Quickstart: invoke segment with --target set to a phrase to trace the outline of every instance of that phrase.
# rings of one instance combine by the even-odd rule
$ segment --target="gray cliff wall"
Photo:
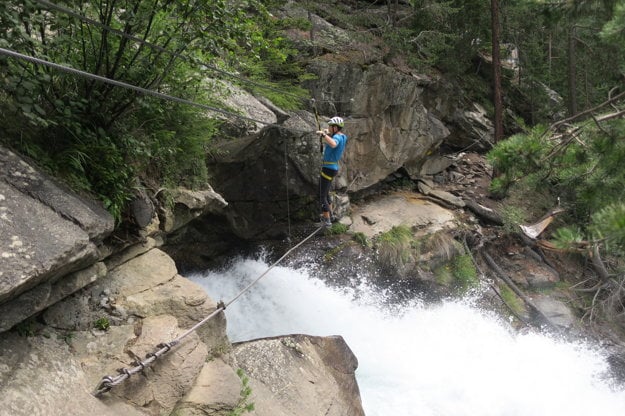
[[[0,332],[5,331],[24,319],[40,311],[91,282],[103,276],[105,272],[99,251],[102,240],[113,231],[113,219],[103,208],[68,191],[49,177],[45,175],[5,148],[0,147]]]

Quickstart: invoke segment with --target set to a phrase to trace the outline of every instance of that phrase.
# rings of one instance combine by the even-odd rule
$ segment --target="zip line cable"
[[[273,126],[301,133],[310,133],[310,131],[301,130],[285,127],[281,125],[256,119],[231,112],[215,107],[210,106],[185,99],[169,95],[105,77],[76,69],[23,54],[10,50],[4,48],[0,48],[0,55],[5,55],[33,63],[50,67],[58,70],[64,72],[124,88],[133,90],[140,93],[153,96],[157,98],[189,105],[216,112],[225,115],[269,126]]]
[[[220,301],[217,305],[216,310],[197,323],[181,335],[170,341],[156,345],[157,350],[147,354],[145,360],[139,360],[135,361],[135,366],[131,368],[125,368],[118,370],[120,374],[116,376],[104,376],[99,383],[93,393],[96,397],[108,391],[113,387],[121,383],[127,379],[132,375],[142,371],[156,361],[156,359],[170,351],[174,347],[179,344],[182,340],[225,309],[240,298],[243,294],[247,292],[272,270],[278,264],[296,249],[325,227],[319,227],[296,245],[289,250],[258,277],[239,292],[236,296],[226,303]]]
[[[77,69],[27,55],[8,49],[0,48],[0,55],[5,55],[10,57],[27,61],[36,64],[50,67],[60,71],[94,80],[127,89],[133,90],[140,93],[169,101],[176,102],[193,106],[243,120],[283,129],[298,133],[307,134],[312,133],[307,130],[301,130],[266,121],[256,119],[211,106],[199,103],[182,98],[173,96],[156,91],[144,88]],[[318,118],[317,114],[317,123],[319,123]]]
[[[120,87],[130,89],[137,92],[166,100],[189,105],[216,112],[228,116],[269,126],[276,127],[298,133],[309,134],[310,131],[296,129],[256,119],[185,99],[150,90],[130,84],[83,71],[30,56],[26,55],[10,50],[4,48],[0,48],[0,55],[5,55],[10,57],[27,61],[36,64],[47,66],[60,71]],[[286,185],[287,211],[289,238],[291,233],[290,226],[290,207],[289,203],[287,145],[285,141],[285,165]],[[315,100],[311,99],[314,110],[317,127],[320,130],[320,123]],[[323,153],[323,144],[320,136],[320,148]]]
[[[48,9],[62,12],[78,19],[86,23],[97,26],[105,30],[125,38],[149,47],[160,52],[166,53],[174,57],[183,59],[202,66],[207,69],[264,89],[273,91],[303,100],[302,97],[287,91],[262,84],[258,82],[237,75],[208,64],[196,58],[171,51],[163,47],[109,26],[98,21],[87,17],[77,12],[62,6],[54,4],[46,0],[34,0],[38,3]]]

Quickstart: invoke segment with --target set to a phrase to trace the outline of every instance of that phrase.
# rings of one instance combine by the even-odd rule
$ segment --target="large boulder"
[[[0,337],[0,409],[2,414],[14,416],[58,415],[91,416],[95,414],[106,416],[124,415],[131,416],[145,416],[147,413],[120,400],[110,400],[104,402],[90,394],[95,386],[95,380],[89,378],[83,369],[85,362],[78,356],[72,353],[73,343],[59,334],[47,332],[43,335],[27,337],[21,336],[14,332],[7,332]],[[132,340],[133,331],[131,326],[126,336]],[[92,341],[98,341],[92,336]]]
[[[0,313],[0,332],[4,331],[62,298],[102,275],[101,271],[89,269],[100,257],[98,246],[113,230],[113,218],[102,207],[71,192],[62,185],[39,171],[9,150],[0,147],[0,256],[2,263],[0,270],[0,305],[13,313]],[[85,270],[81,278],[71,273]]]
[[[319,75],[319,80],[310,85],[311,91],[335,91],[337,96],[332,99],[350,104],[341,104],[322,95],[316,96],[322,128],[330,115],[347,113],[345,131],[348,136],[348,143],[340,172],[335,181],[335,188],[354,192],[375,185],[400,169],[419,170],[428,155],[434,151],[450,132],[422,103],[424,85],[416,78],[402,74],[385,65],[377,64],[366,68],[319,59],[311,65],[311,70]],[[222,153],[209,167],[216,189],[228,202],[227,215],[235,231],[243,238],[262,237],[277,237],[282,231],[275,223],[286,223],[290,214],[297,218],[312,218],[318,209],[318,178],[321,158],[318,137],[311,132],[317,129],[316,118],[310,111],[293,112],[284,124],[285,128],[273,126],[263,129],[259,134],[224,142],[220,146]]]
[[[423,103],[424,89],[428,85],[417,78],[401,73],[390,67],[382,64],[377,64],[366,67],[335,62],[320,58],[311,63],[309,70],[318,75],[318,79],[312,82],[309,86],[319,104],[319,111],[323,114],[337,114],[346,118],[345,131],[349,139],[347,147],[342,175],[344,179],[343,185],[352,184],[350,191],[356,191],[374,185],[401,168],[418,169],[423,163],[428,155],[434,151],[450,133],[444,125]],[[331,91],[330,96],[322,91]]]
[[[359,362],[341,336],[323,337],[300,335],[282,337],[263,339],[237,344],[232,352],[233,366],[241,368],[248,377],[251,394],[249,401],[254,403],[253,416],[353,416],[364,415],[355,373]]]
[[[207,415],[218,416],[226,416],[236,414],[233,410],[242,405],[244,406],[241,390],[246,388],[242,386],[242,381],[233,369],[220,358],[217,358],[206,363],[203,367],[193,387],[183,399],[177,405],[175,411],[176,416],[203,416]]]
[[[220,108],[236,109],[233,111],[209,111],[210,116],[222,121],[221,128],[224,135],[231,137],[238,137],[253,133],[257,133],[263,127],[268,124],[272,124],[278,122],[278,113],[282,110],[277,110],[273,104],[268,100],[264,98],[258,98],[240,87],[229,82],[216,79],[206,80],[207,87],[217,95],[217,99],[221,102]]]
[[[221,143],[222,155],[209,167],[216,189],[228,202],[228,207],[224,210],[233,229],[241,238],[250,239],[265,233],[265,237],[277,237],[283,231],[275,227],[276,223],[286,224],[289,214],[310,208],[318,193],[316,185],[321,157],[320,158],[318,138],[307,132],[315,129],[310,124],[305,131],[301,126],[305,121],[299,123],[300,130],[283,128],[275,126],[264,128],[260,134]]]

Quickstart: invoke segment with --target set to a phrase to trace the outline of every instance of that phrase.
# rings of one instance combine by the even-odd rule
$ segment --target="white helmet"
[[[341,117],[335,116],[336,117],[332,117],[327,123],[329,125],[335,125],[341,127],[341,128],[344,127],[344,121]]]

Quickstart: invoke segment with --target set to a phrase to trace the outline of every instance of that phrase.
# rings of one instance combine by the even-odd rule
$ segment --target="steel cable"
[[[229,301],[225,303],[220,301],[214,311],[178,337],[168,342],[160,344],[156,346],[157,350],[152,353],[148,353],[144,361],[138,360],[133,368],[125,368],[118,370],[120,374],[116,376],[104,376],[92,394],[98,396],[108,391],[113,387],[120,384],[132,375],[140,372],[150,365],[160,357],[168,352],[182,341],[186,337],[195,331],[204,324],[213,318],[237,300],[255,285],[283,260],[296,249],[307,241],[325,227],[319,227],[296,245],[291,248],[258,277],[244,288],[234,297]]]
[[[256,119],[231,112],[218,108],[162,93],[152,90],[147,89],[123,82],[87,72],[34,57],[4,48],[0,48],[0,55],[4,55],[33,63],[50,67],[60,71],[84,77],[90,79],[120,87],[130,89],[143,94],[166,100],[185,104],[216,112],[225,115],[269,126],[273,126],[300,133],[310,133],[310,131],[301,130],[285,127],[281,125]]]

